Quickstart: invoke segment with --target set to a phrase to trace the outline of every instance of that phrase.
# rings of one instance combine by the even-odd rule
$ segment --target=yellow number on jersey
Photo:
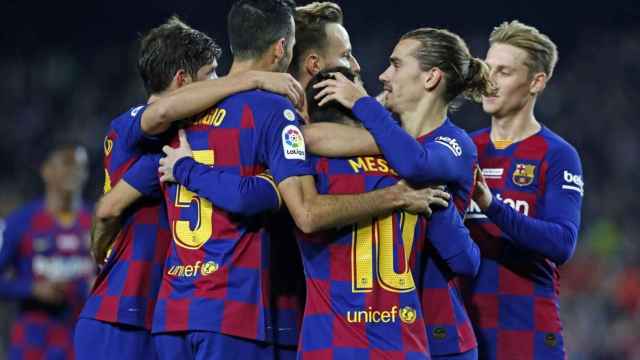
[[[415,289],[415,284],[408,264],[413,244],[415,228],[417,221],[417,215],[402,212],[400,215],[402,227],[402,246],[404,253],[404,271],[397,273],[394,268],[394,254],[393,215],[374,221],[368,221],[355,225],[352,237],[352,292],[372,292],[374,283],[373,267],[377,262],[378,270],[378,282],[381,287],[391,292],[400,293],[408,292]],[[377,259],[374,259],[374,244],[376,248]]]
[[[177,245],[190,249],[198,249],[211,237],[213,229],[212,219],[213,213],[213,206],[211,202],[198,196],[183,186],[177,185],[175,207],[187,208],[193,205],[197,206],[197,218],[193,230],[189,220],[178,220],[172,221],[172,230],[174,239]],[[208,165],[214,165],[214,154],[213,150],[197,150],[192,152],[195,161]]]

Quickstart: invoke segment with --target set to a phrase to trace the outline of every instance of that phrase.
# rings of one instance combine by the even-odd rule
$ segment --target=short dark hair
[[[338,122],[343,119],[347,118],[352,120],[359,121],[353,114],[353,112],[335,100],[330,101],[322,106],[317,105],[321,99],[316,100],[315,97],[323,88],[314,88],[313,86],[325,80],[334,78],[333,77],[332,73],[338,72],[342,74],[350,80],[355,82],[355,74],[348,68],[340,66],[340,67],[327,68],[321,71],[312,78],[306,88],[306,97],[308,104],[308,114],[311,122]]]
[[[242,60],[255,59],[263,55],[268,48],[280,38],[285,38],[287,42],[293,39],[294,30],[291,21],[295,8],[295,3],[291,0],[239,0],[233,6],[228,16],[227,23],[230,45],[234,57]]]
[[[326,50],[328,37],[327,35],[326,26],[333,23],[342,25],[343,21],[343,14],[342,10],[338,4],[331,2],[314,2],[303,6],[297,7],[295,12],[296,42],[293,51],[292,61],[290,67],[290,71],[295,77],[300,72],[304,55],[311,49],[316,49],[322,51]]]
[[[150,94],[162,92],[169,86],[176,72],[182,68],[192,77],[195,78],[199,69],[203,66],[211,63],[221,55],[221,49],[214,40],[204,33],[190,27],[174,15],[165,23],[152,29],[142,37],[138,63],[138,70],[143,80],[146,91]]]

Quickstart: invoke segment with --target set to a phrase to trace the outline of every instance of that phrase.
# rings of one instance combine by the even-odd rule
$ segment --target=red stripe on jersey
[[[253,333],[253,338],[257,338],[257,326],[261,311],[260,310],[261,304],[252,304],[230,300],[226,300],[224,307],[224,312],[221,327],[221,332],[232,335],[240,336],[244,337]]]
[[[425,288],[422,292],[422,307],[424,314],[425,323],[429,324],[446,325],[455,325],[455,317],[453,309],[451,305],[451,301],[449,292],[449,288],[443,288],[435,289]]]
[[[514,152],[513,157],[519,160],[541,160],[546,155],[548,148],[548,144],[546,140],[541,136],[536,135],[532,136],[517,144],[517,148]]]
[[[249,105],[245,105],[243,108],[242,116],[240,122],[240,127],[243,128],[255,128],[254,118],[253,113]]]
[[[365,191],[365,177],[361,175],[353,174],[338,174],[334,175],[329,175],[329,194],[346,194],[361,193]]]
[[[498,280],[499,290],[498,290],[501,295],[533,295],[534,291],[534,284],[530,280],[519,275],[513,272],[506,267],[500,266],[499,269],[499,278]]]
[[[558,312],[557,305],[553,299],[547,298],[536,297],[534,301],[534,315],[535,329],[542,332],[555,333],[560,332],[562,328],[561,322],[558,316]]]
[[[495,328],[498,326],[499,312],[499,307],[498,296],[494,294],[475,294],[472,298],[472,304],[469,308],[471,315],[476,321],[480,328]]]
[[[214,150],[214,164],[217,166],[237,166],[240,162],[239,140],[240,130],[236,128],[225,129],[221,128],[217,128],[216,131],[210,131],[208,134],[208,140],[209,148]]]
[[[334,244],[329,248],[330,256],[330,262],[329,266],[330,272],[330,279],[336,281],[346,281],[350,282],[352,279],[351,268],[346,265],[350,262],[349,257],[351,253],[351,245]]]

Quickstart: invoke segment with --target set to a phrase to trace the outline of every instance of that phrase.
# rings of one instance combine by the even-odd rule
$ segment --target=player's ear
[[[321,60],[318,54],[313,52],[311,52],[305,57],[304,62],[304,68],[307,73],[312,77],[319,73],[321,69]]]
[[[281,38],[274,44],[273,53],[273,57],[274,59],[273,64],[279,63],[280,59],[281,59],[285,57],[287,53],[286,44],[286,40],[285,38]]]
[[[530,86],[530,92],[532,95],[536,95],[542,92],[546,86],[547,80],[547,76],[544,72],[541,72],[534,74],[531,79]]]
[[[193,80],[189,74],[183,69],[179,69],[175,74],[171,85],[169,85],[175,89],[176,89],[188,84],[192,82]]]
[[[427,91],[433,91],[438,85],[442,79],[444,73],[437,67],[433,67],[424,73],[423,71],[423,76],[424,86]]]

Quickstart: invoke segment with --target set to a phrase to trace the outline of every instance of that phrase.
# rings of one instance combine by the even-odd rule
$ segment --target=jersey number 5
[[[374,267],[377,263],[377,281],[381,287],[391,292],[400,293],[408,292],[415,289],[415,284],[409,266],[409,260],[412,250],[417,219],[417,215],[401,212],[394,220],[394,214],[381,219],[359,223],[354,226],[352,238],[352,292],[356,293],[373,291]],[[394,257],[394,248],[399,245],[396,239],[399,234],[394,234],[394,224],[396,220],[400,221],[402,234],[401,249],[399,249],[402,253]],[[394,265],[398,256],[402,256],[401,272],[396,272]]]
[[[213,215],[213,206],[211,202],[198,196],[183,186],[178,184],[176,191],[175,207],[180,208],[188,208],[195,205],[197,217],[193,229],[189,220],[176,220],[172,221],[172,227],[173,237],[177,245],[189,249],[198,249],[211,237],[213,229],[212,219]],[[192,152],[195,161],[208,165],[214,165],[214,150],[196,150]]]

